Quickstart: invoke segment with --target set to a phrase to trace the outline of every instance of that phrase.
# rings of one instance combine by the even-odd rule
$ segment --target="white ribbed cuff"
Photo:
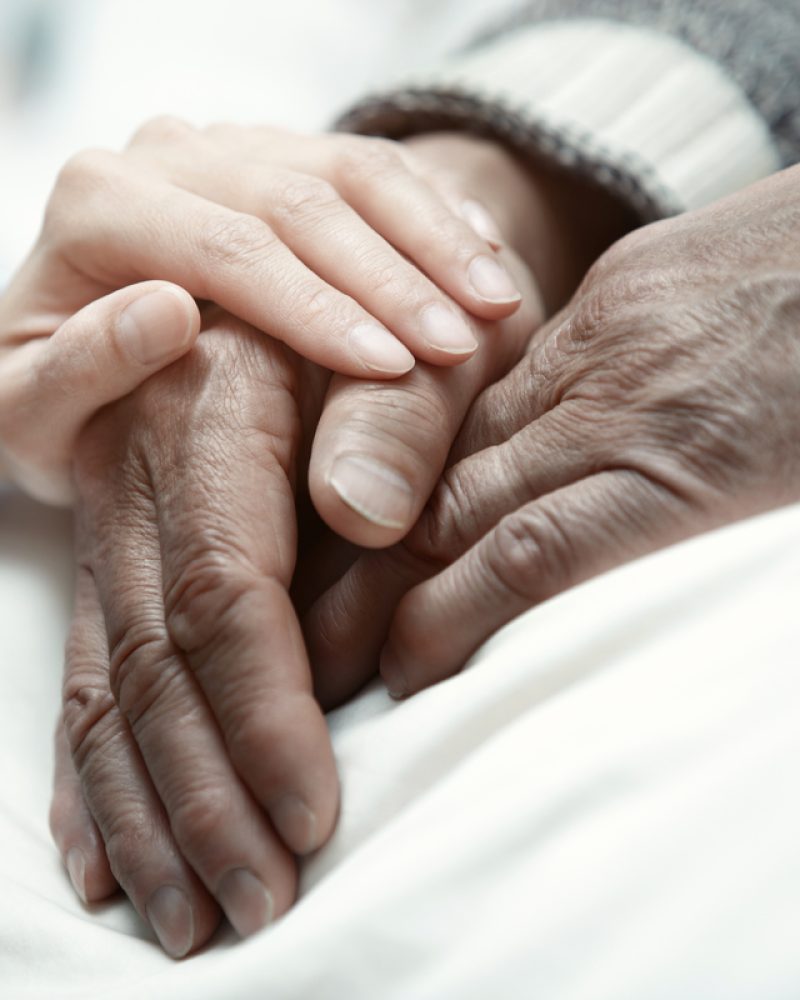
[[[467,106],[489,108],[506,117],[506,133],[528,129],[527,144],[566,166],[575,166],[612,190],[620,176],[634,178],[654,214],[665,214],[699,207],[779,170],[780,158],[767,126],[743,92],[715,62],[669,35],[608,20],[549,21],[521,28],[473,50],[454,56],[434,71],[403,82],[402,89],[368,101],[345,116],[343,126],[360,131],[381,131],[381,117],[397,123],[399,111],[404,135],[413,130],[415,109],[445,128],[448,111],[459,108],[457,126],[469,127]],[[483,129],[492,128],[490,114],[483,113]]]

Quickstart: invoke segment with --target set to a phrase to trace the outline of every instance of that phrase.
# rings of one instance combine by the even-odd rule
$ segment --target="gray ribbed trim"
[[[561,126],[556,128],[543,121],[532,120],[529,111],[524,114],[498,100],[463,92],[412,88],[366,99],[351,109],[335,123],[336,129],[398,139],[421,132],[458,129],[492,138],[512,147],[523,156],[565,169],[606,190],[627,204],[644,224],[676,214],[681,210],[649,165],[632,155],[615,156],[591,135]]]
[[[529,0],[523,7],[504,18],[502,22],[484,33],[470,49],[526,24],[552,20],[599,18],[615,20],[672,34],[721,65],[747,96],[769,127],[785,165],[800,162],[800,0]]]

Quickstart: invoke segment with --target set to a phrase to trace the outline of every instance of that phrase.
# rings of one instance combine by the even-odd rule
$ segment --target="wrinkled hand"
[[[324,718],[312,694],[309,670],[299,626],[288,594],[296,550],[295,484],[305,429],[315,423],[326,378],[274,341],[215,311],[193,352],[124,400],[102,411],[82,433],[77,453],[78,572],[75,617],[67,649],[63,695],[63,726],[52,814],[53,831],[78,891],[89,901],[104,897],[119,883],[171,955],[182,955],[203,943],[215,928],[218,903],[240,934],[249,934],[289,907],[296,891],[293,852],[305,853],[319,846],[331,832],[337,811],[337,776]]]
[[[528,608],[615,565],[694,534],[800,498],[800,170],[795,168],[702,211],[637,231],[614,246],[591,271],[569,307],[533,337],[528,354],[504,380],[486,390],[472,408],[428,508],[406,540],[386,552],[364,554],[306,615],[304,624],[318,688],[340,702],[379,665],[390,692],[402,697],[454,673],[489,634]]]

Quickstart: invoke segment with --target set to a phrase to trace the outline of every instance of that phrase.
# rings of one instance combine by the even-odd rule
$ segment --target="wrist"
[[[614,242],[637,225],[636,215],[621,202],[583,178],[524,160],[496,141],[456,132],[418,134],[403,141],[417,157],[438,169],[457,174],[462,188],[482,202],[495,219],[506,242],[524,261],[536,278],[549,314],[556,312],[568,301],[591,264]]]

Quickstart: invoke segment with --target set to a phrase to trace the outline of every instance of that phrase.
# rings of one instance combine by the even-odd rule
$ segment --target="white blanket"
[[[56,710],[69,561],[68,528],[64,518],[9,496],[0,508],[0,762],[0,995],[11,1000],[151,998],[155,1000],[249,1000],[260,997],[431,1000],[540,997],[549,1000],[788,1000],[800,994],[800,655],[800,505],[676,547],[592,581],[528,613],[493,638],[460,675],[398,706],[376,685],[330,719],[343,788],[342,816],[333,840],[304,867],[300,901],[288,916],[246,943],[224,930],[202,954],[177,964],[165,957],[124,898],[87,909],[76,900],[47,833],[51,726]]]

